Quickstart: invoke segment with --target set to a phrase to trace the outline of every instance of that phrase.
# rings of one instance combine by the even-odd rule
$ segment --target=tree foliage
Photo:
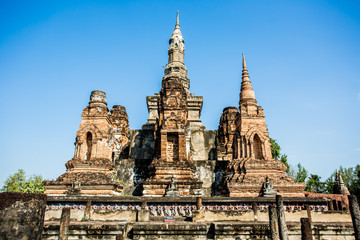
[[[310,177],[308,171],[299,163],[296,168],[292,166],[288,163],[287,155],[282,153],[281,152],[281,148],[277,141],[271,138],[270,139],[271,147],[271,151],[273,158],[282,162],[287,168],[286,174],[291,177],[298,182],[306,182],[307,186],[306,185],[305,191],[320,193],[333,193],[333,189],[336,171],[334,171],[330,177],[323,182],[321,180],[321,176],[314,174],[310,174]],[[357,196],[360,201],[360,166],[359,164],[352,168],[344,168],[340,166],[339,171],[345,184],[351,193]]]
[[[344,182],[351,194],[353,194],[359,197],[360,197],[360,166],[359,164],[354,167],[347,168],[343,168],[341,165],[338,170]],[[333,188],[336,172],[335,170],[325,182],[325,186],[324,191],[326,193],[333,193]]]
[[[1,191],[10,192],[16,192],[37,193],[42,193],[45,191],[45,187],[42,183],[43,179],[40,175],[34,175],[30,176],[27,180],[24,170],[20,169],[15,174],[11,175],[5,180],[4,185]]]
[[[299,162],[297,166],[297,171],[295,176],[295,180],[298,182],[305,182],[308,176],[308,172]]]
[[[281,161],[287,168],[286,174],[291,177],[296,181],[299,182],[306,182],[307,184],[306,188],[304,189],[307,191],[315,192],[319,193],[330,190],[330,185],[333,184],[333,181],[330,182],[330,180],[325,183],[320,181],[321,177],[315,174],[310,174],[310,178],[309,176],[309,172],[299,163],[296,167],[292,167],[289,163],[286,154],[281,153],[281,148],[277,141],[271,138],[270,137],[271,149],[272,155],[274,159]],[[332,190],[332,185],[331,187],[331,192]]]
[[[270,137],[271,149],[272,157],[277,160],[281,161],[287,168],[286,173],[289,175],[291,175],[291,167],[288,162],[287,159],[287,155],[285,154],[281,154],[281,148],[277,141],[271,138]]]
[[[271,138],[270,137],[271,149],[272,157],[277,160],[280,160],[280,154],[281,156],[280,151],[281,149],[279,143],[278,145],[277,141]]]
[[[321,177],[315,174],[310,174],[310,176],[307,182],[307,187],[306,185],[305,191],[313,192],[317,193],[321,193],[324,192],[324,183],[320,181]]]
[[[343,168],[341,165],[338,170],[344,182],[344,183],[350,192],[350,193],[356,195],[359,199],[360,197],[360,165],[356,165],[353,169],[353,167],[347,168]],[[307,186],[305,190],[308,191],[316,192],[321,193],[333,193],[333,188],[335,179],[336,171],[334,171],[324,182],[320,182],[320,176],[311,174],[309,179],[307,182]]]
[[[288,164],[287,156],[286,154],[282,154],[280,158],[280,162],[282,162],[287,168],[286,172],[290,177],[292,174],[292,169],[289,163]]]
[[[323,193],[325,193],[332,194],[333,192],[333,188],[334,184],[335,174],[331,174],[333,175],[331,176],[325,180],[324,185]]]

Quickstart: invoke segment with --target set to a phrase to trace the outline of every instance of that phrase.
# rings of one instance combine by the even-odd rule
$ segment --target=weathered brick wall
[[[130,130],[130,155],[129,159],[117,159],[115,162],[115,167],[117,174],[117,179],[123,183],[124,187],[123,195],[134,195],[136,196],[141,195],[140,188],[141,190],[141,183],[148,177],[148,167],[154,157],[154,132],[150,130]],[[219,179],[215,183],[217,171],[222,171],[222,169],[216,167],[216,130],[203,130],[202,140],[193,144],[204,145],[203,149],[206,153],[204,159],[197,159],[193,161],[195,169],[195,177],[203,182],[203,186],[204,196],[211,196],[214,191],[215,186],[219,183]]]
[[[43,229],[46,204],[46,195],[42,194],[16,193],[4,192],[0,194],[0,239],[5,240],[13,240],[17,239],[22,240],[40,240]]]
[[[179,139],[177,134],[168,134],[167,138],[166,155],[166,160],[169,161],[178,161],[179,159]]]

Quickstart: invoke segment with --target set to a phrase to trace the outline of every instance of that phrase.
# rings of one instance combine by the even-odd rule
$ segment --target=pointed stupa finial
[[[255,94],[250,81],[248,71],[246,67],[245,54],[244,56],[244,52],[242,55],[243,61],[242,79],[240,95],[240,100],[239,104],[243,103],[244,102],[251,102],[256,104],[256,101]]]
[[[344,184],[343,178],[342,177],[340,173],[339,174],[339,182],[340,184]]]
[[[177,11],[177,15],[175,28],[173,33],[171,37],[172,38],[174,38],[176,36],[181,36],[182,39],[181,29],[180,31],[179,16],[179,11]]]
[[[179,11],[177,11],[177,16],[175,28],[170,38],[169,43],[168,54],[169,52],[169,59],[168,63],[175,62],[179,62],[184,63],[184,53],[185,49],[184,40],[180,29],[179,18]]]
[[[177,9],[177,16],[176,23],[176,27],[179,26],[180,26],[179,21],[179,12]]]
[[[245,56],[243,52],[242,54],[242,56],[243,60],[242,58],[243,62],[243,69],[246,69],[246,65]]]

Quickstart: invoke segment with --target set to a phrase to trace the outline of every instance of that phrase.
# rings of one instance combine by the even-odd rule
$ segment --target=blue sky
[[[249,0],[227,1],[22,1],[0,1],[0,135],[0,162],[0,183],[21,167],[28,174],[39,174],[48,179],[54,179],[65,171],[65,162],[73,157],[75,135],[80,123],[82,109],[88,104],[90,92],[97,89],[106,91],[109,108],[116,104],[124,105],[128,111],[131,129],[141,128],[148,117],[145,98],[160,90],[163,68],[167,61],[168,40],[175,26],[176,10],[180,10],[180,23],[186,46],[185,63],[187,67],[193,93],[204,97],[204,104],[201,118],[207,129],[217,129],[222,109],[227,106],[237,106],[241,79],[241,53],[245,52],[249,72],[259,105],[263,106],[270,135],[277,140],[293,166],[299,162],[312,173],[321,175],[324,181],[338,166],[351,167],[360,162],[360,112],[360,4],[356,1],[259,1]]]

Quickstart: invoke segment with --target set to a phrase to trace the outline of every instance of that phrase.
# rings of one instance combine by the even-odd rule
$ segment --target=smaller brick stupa
[[[75,149],[75,156],[65,164],[67,169],[65,173],[60,176],[54,181],[43,181],[46,188],[45,194],[52,195],[65,195],[70,194],[93,195],[105,195],[110,196],[117,195],[121,192],[122,186],[113,179],[113,173],[114,166],[113,162],[129,144],[129,130],[128,117],[124,106],[115,105],[109,114],[107,105],[105,92],[96,90],[91,93],[89,105],[83,111],[81,117],[83,118],[76,136]]]
[[[279,161],[272,158],[271,149],[271,145],[262,107],[257,104],[254,91],[250,81],[244,55],[243,56],[243,67],[241,88],[239,106],[239,110],[235,107],[228,107],[224,109],[220,121],[218,133],[219,133],[218,161],[227,161],[228,165],[225,173],[227,176],[224,183],[224,191],[231,197],[249,197],[266,196],[270,192],[276,192],[284,196],[304,197],[304,193],[305,183],[301,183],[297,182],[290,177],[286,175],[286,166]]]
[[[337,169],[335,176],[333,188],[333,193],[336,194],[350,195],[350,193],[343,180],[341,175],[339,171]]]

